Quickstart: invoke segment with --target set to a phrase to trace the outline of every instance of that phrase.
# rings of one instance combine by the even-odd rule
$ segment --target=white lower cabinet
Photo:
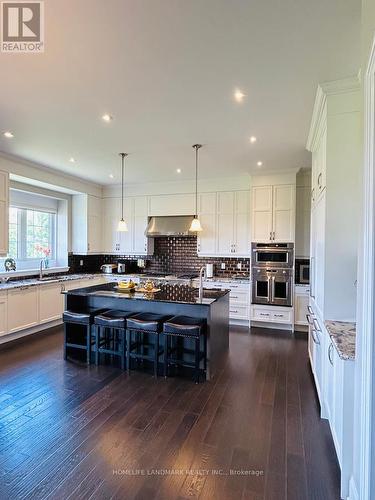
[[[306,316],[308,312],[309,298],[309,293],[310,289],[308,285],[304,286],[302,285],[295,285],[294,302],[294,324],[297,326],[308,326],[308,324]]]
[[[309,355],[315,383],[321,407],[321,417],[328,420],[341,472],[341,498],[346,499],[349,494],[349,483],[353,467],[352,459],[353,453],[353,435],[354,399],[355,361],[341,358],[326,329],[323,322],[319,317],[314,309],[310,306],[309,319],[310,323],[309,330]]]
[[[61,292],[64,288],[64,285],[60,283],[55,283],[51,284],[45,285],[38,287],[39,295],[39,322],[41,324],[56,320],[61,319],[64,307],[64,297]]]
[[[223,290],[230,290],[229,301],[229,316],[230,320],[248,321],[250,317],[250,283],[237,283],[234,281],[229,282],[211,281],[204,281],[204,288],[210,289],[215,288],[219,288]]]
[[[291,325],[293,322],[293,307],[274,306],[251,304],[251,320],[256,321],[274,323],[287,324]]]
[[[21,287],[21,288],[8,291],[7,303],[8,307],[8,333],[11,333],[38,325],[39,321],[38,300],[38,286],[33,286],[31,287]]]
[[[7,332],[7,294],[6,292],[4,293],[0,293],[0,336],[5,335]]]

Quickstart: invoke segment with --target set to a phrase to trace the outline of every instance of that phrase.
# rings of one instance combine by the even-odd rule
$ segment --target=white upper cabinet
[[[9,210],[9,174],[6,172],[0,171],[0,256],[5,256],[8,252],[8,244]]]
[[[294,242],[295,232],[295,184],[283,184],[277,185],[254,186],[252,190],[252,241],[257,242]]]
[[[148,215],[153,216],[168,216],[191,215],[195,215],[195,195],[191,193],[187,194],[177,194],[161,195],[151,196],[149,199],[149,208]]]
[[[78,254],[92,254],[103,252],[102,239],[102,199],[86,194],[73,195],[72,200],[72,252]]]
[[[199,216],[203,230],[198,236],[198,254],[204,256],[241,256],[246,257],[250,255],[250,226],[249,191],[231,191],[229,192],[207,193],[199,195]]]
[[[124,218],[127,224],[128,232],[118,232],[117,228],[121,215],[121,199],[117,198],[109,198],[103,200],[103,234],[104,250],[106,253],[122,255],[152,255],[154,246],[153,240],[146,237],[145,232],[148,221],[148,197],[143,196],[133,197],[125,198],[124,203]]]

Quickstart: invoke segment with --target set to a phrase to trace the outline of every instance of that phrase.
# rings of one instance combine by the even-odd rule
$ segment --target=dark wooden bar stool
[[[153,362],[154,376],[157,377],[159,356],[163,351],[160,352],[159,341],[159,336],[163,329],[163,322],[171,317],[152,313],[139,313],[127,318],[127,369],[130,370],[130,359],[147,360]],[[152,334],[155,343],[150,344],[147,337]],[[153,351],[151,355],[149,353],[149,348],[152,347]],[[146,347],[147,354],[143,353]],[[135,337],[135,341],[133,343],[133,337]]]
[[[86,363],[89,364],[91,359],[91,351],[92,345],[96,342],[92,338],[92,327],[95,315],[103,311],[103,309],[84,309],[86,310],[75,311],[67,310],[63,312],[64,332],[64,359],[67,360],[67,348],[86,351]],[[69,331],[69,324],[79,328],[73,331]],[[79,335],[82,335],[82,342],[73,341],[73,339],[79,340]]]
[[[199,383],[201,359],[204,359],[204,371],[207,367],[207,345],[205,331],[205,320],[199,318],[195,318],[184,316],[174,316],[163,324],[163,333],[165,337],[164,358],[164,376],[167,377],[169,365],[172,364],[194,368],[194,378],[196,383]],[[179,337],[185,339],[193,339],[194,343],[194,350],[183,348],[184,353],[190,353],[194,354],[194,362],[190,362],[185,359],[180,359],[172,356],[178,350],[172,346],[172,341],[173,337]],[[203,336],[203,351],[201,351],[201,339]]]
[[[120,357],[121,361],[121,368],[125,370],[126,348],[126,319],[132,314],[129,312],[114,310],[108,310],[96,315],[94,320],[95,328],[95,364],[98,365],[100,361],[100,354],[108,354],[112,356]]]

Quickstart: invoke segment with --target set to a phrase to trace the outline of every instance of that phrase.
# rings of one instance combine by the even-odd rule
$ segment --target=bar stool
[[[86,363],[89,364],[91,359],[91,348],[94,343],[91,334],[92,327],[95,315],[103,311],[103,309],[86,309],[84,310],[74,311],[68,310],[64,311],[63,315],[64,329],[64,359],[67,360],[67,348],[71,348],[79,350],[86,350]],[[69,336],[67,326],[71,324],[85,327],[84,333],[85,339],[85,343],[70,342],[71,338],[78,333],[73,331]]]
[[[183,316],[174,316],[163,324],[163,333],[165,337],[164,358],[164,376],[167,377],[169,364],[172,364],[194,368],[194,374],[195,382],[199,383],[200,368],[201,360],[204,359],[204,371],[207,367],[207,344],[205,332],[206,321],[202,319]],[[184,349],[184,353],[194,353],[194,362],[190,362],[182,359],[177,359],[171,355],[177,350],[171,346],[173,337],[181,337],[184,339],[194,339],[194,351],[188,349]],[[203,351],[202,353],[200,347],[202,335],[203,337]]]
[[[130,359],[150,360],[153,364],[154,376],[157,377],[159,356],[163,351],[160,352],[159,347],[159,335],[162,331],[163,327],[163,322],[171,317],[152,313],[139,313],[127,318],[127,370],[130,371]],[[149,342],[145,342],[144,336],[151,334],[154,338],[153,351],[152,355],[143,353],[146,346],[147,352],[151,344]],[[136,339],[134,343],[132,341],[132,335],[136,334]],[[141,353],[139,353],[139,347],[141,347]]]
[[[131,314],[130,312],[114,310],[107,310],[95,316],[94,322],[95,326],[95,344],[96,348],[95,353],[95,364],[98,365],[100,360],[100,354],[108,354],[114,356],[120,357],[121,361],[121,368],[125,370],[126,346],[126,320]]]

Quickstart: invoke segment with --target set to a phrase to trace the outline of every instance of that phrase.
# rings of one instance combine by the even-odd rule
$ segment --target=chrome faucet
[[[44,259],[41,259],[40,263],[39,274],[39,279],[42,280],[43,278],[43,265],[45,265]]]
[[[202,301],[203,295],[203,279],[205,271],[205,266],[203,266],[200,268],[199,275],[199,293],[198,297],[200,301]]]

